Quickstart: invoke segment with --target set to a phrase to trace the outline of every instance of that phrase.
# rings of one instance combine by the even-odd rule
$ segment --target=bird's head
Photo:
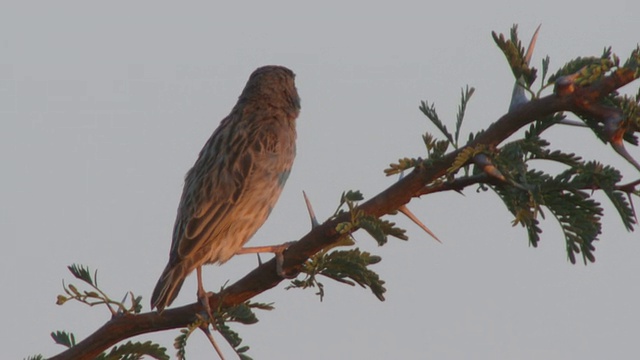
[[[256,101],[268,101],[272,106],[283,107],[288,107],[297,112],[300,108],[300,99],[295,84],[295,74],[289,69],[283,66],[271,65],[258,68],[251,74],[247,83],[240,97],[240,100],[249,102]]]

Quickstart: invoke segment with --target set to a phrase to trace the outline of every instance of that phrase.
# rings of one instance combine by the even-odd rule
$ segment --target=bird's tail
[[[151,308],[157,308],[160,313],[168,306],[172,303],[177,296],[187,274],[183,266],[169,263],[165,268],[161,276],[156,285],[151,298]]]

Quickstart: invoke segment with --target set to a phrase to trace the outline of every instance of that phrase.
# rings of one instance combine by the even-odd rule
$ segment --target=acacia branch
[[[597,82],[585,87],[576,87],[571,83],[558,86],[554,94],[522,104],[500,118],[485,131],[476,137],[467,147],[472,147],[482,144],[488,147],[496,146],[520,129],[538,119],[560,112],[567,111],[599,118],[600,115],[592,105],[605,96],[636,79],[636,75],[633,71],[621,68]],[[73,347],[51,358],[56,360],[65,359],[92,359],[119,342],[137,335],[184,327],[196,321],[196,315],[203,312],[203,307],[198,302],[165,311],[160,316],[156,311],[135,315],[122,315],[114,317],[91,335]],[[446,174],[463,147],[446,155],[427,166],[419,165],[409,174],[357,208],[365,213],[378,217],[391,213],[425,191],[426,185]],[[217,309],[240,304],[274,287],[284,280],[276,272],[276,260],[272,259],[258,267],[239,280],[210,299],[210,308]],[[340,223],[350,221],[350,214],[345,213],[318,226],[288,248],[285,254],[283,271],[288,274],[298,273],[306,261],[319,251],[337,242],[343,235],[337,232],[335,227]]]

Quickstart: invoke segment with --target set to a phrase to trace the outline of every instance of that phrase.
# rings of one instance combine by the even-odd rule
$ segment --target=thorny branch
[[[466,146],[471,147],[481,144],[488,147],[495,147],[521,128],[545,116],[564,111],[600,119],[605,123],[611,118],[610,109],[603,108],[597,101],[636,79],[636,74],[630,70],[621,68],[597,82],[581,88],[568,79],[559,79],[554,94],[522,104],[504,115]],[[184,327],[196,320],[197,315],[203,311],[202,305],[196,302],[185,306],[165,310],[161,316],[154,311],[137,315],[123,315],[115,316],[95,332],[75,346],[50,359],[92,359],[111,346],[125,339],[142,334]],[[410,201],[414,197],[434,191],[424,186],[445,175],[458,155],[466,147],[462,147],[433,162],[430,166],[418,166],[409,174],[374,197],[358,206],[360,211],[375,216],[381,216],[393,212]],[[215,309],[239,304],[278,285],[284,279],[276,274],[276,260],[271,260],[258,267],[241,279],[210,299],[210,307]],[[346,213],[314,228],[307,234],[289,247],[285,254],[283,269],[286,274],[296,274],[307,259],[324,248],[338,241],[342,235],[335,230],[338,224],[349,220],[350,214]],[[630,191],[634,190],[638,182],[627,184]],[[471,177],[468,181],[477,181]]]

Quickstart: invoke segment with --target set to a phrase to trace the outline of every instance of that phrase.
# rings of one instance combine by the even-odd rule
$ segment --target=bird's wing
[[[184,221],[180,234],[176,234],[180,239],[176,250],[181,258],[182,258],[204,246],[207,240],[215,237],[214,232],[222,230],[221,224],[225,222],[230,209],[238,200],[246,187],[246,183],[254,165],[253,153],[243,150],[237,159],[229,159],[230,163],[222,166],[214,176],[203,178],[195,190],[200,194],[191,214],[185,214]]]

